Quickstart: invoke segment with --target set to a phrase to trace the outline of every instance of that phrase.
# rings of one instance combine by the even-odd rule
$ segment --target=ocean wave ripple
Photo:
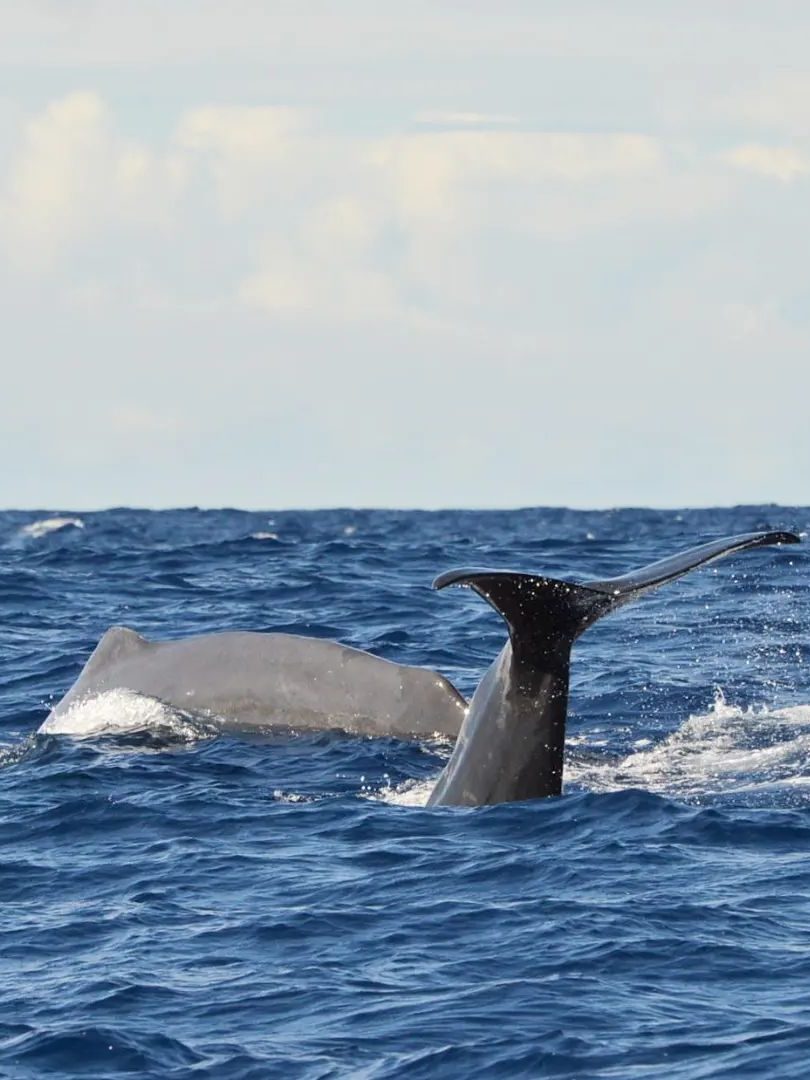
[[[469,593],[434,594],[428,584],[440,569],[475,563],[589,577],[614,573],[708,538],[771,525],[806,529],[810,510],[743,508],[675,513],[628,510],[599,513],[541,510],[489,513],[328,512],[260,514],[208,511],[0,514],[0,722],[0,899],[6,922],[0,941],[0,1072],[11,1076],[436,1077],[804,1077],[809,1048],[810,692],[806,671],[810,579],[804,550],[757,552],[713,567],[643,600],[589,631],[575,649],[566,791],[561,799],[472,810],[426,810],[423,801],[450,751],[446,743],[270,732],[247,739],[220,735],[195,718],[125,694],[85,706],[72,732],[39,729],[106,627],[123,623],[156,638],[234,628],[289,630],[336,638],[399,661],[436,666],[468,693],[504,639],[499,619]]]

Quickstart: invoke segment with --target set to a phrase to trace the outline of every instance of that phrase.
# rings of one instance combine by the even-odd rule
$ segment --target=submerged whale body
[[[479,805],[559,795],[562,787],[563,765],[571,647],[580,634],[601,617],[645,592],[713,560],[735,552],[766,545],[799,542],[799,536],[788,532],[756,532],[714,541],[616,578],[579,584],[527,574],[493,570],[452,570],[434,580],[435,589],[455,584],[472,588],[500,613],[508,626],[509,640],[482,679],[472,699],[451,758],[428,799],[428,805]]]
[[[174,707],[204,715],[223,730],[247,730],[269,727],[344,730],[351,733],[407,737],[440,734],[455,738],[461,726],[468,704],[447,679],[432,670],[402,665],[332,641],[280,633],[224,632],[171,641],[149,641],[130,629],[115,626],[105,633],[72,687],[53,709],[43,728],[48,730],[75,705],[110,690],[123,689],[151,697]]]

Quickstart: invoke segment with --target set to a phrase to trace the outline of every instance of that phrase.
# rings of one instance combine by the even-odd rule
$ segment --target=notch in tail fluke
[[[760,546],[800,543],[800,536],[788,531],[764,531],[743,534],[710,542],[620,576],[602,580],[574,583],[524,573],[487,569],[458,569],[445,572],[434,580],[433,587],[440,590],[452,584],[471,587],[505,618],[514,647],[525,646],[552,653],[561,648],[566,652],[572,641],[597,619],[643,593],[723,556]]]

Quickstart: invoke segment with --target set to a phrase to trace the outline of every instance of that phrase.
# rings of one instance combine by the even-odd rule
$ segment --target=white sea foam
[[[37,539],[54,532],[69,528],[83,529],[85,527],[82,519],[75,517],[53,517],[35,521],[22,527],[20,531],[22,535]]]
[[[396,786],[386,784],[375,791],[368,794],[370,798],[396,805],[412,807],[424,807],[435,784],[436,778],[424,781],[408,780]]]
[[[645,737],[635,740],[633,752],[619,757],[602,756],[608,743],[604,730],[569,737],[565,776],[566,784],[596,792],[638,788],[687,800],[712,795],[810,787],[810,704],[775,710],[729,705],[720,689],[707,712],[690,716],[673,732],[657,742]],[[425,781],[409,780],[395,786],[385,783],[367,796],[401,806],[424,806],[438,777]]]
[[[75,702],[62,714],[48,716],[39,729],[39,735],[68,735],[75,738],[83,738],[146,732],[172,740],[193,741],[210,734],[208,726],[200,720],[155,699],[126,689],[115,689]]]
[[[566,764],[566,783],[598,793],[634,787],[687,799],[731,792],[746,792],[786,787],[795,790],[810,786],[810,704],[775,710],[734,707],[719,691],[707,712],[689,716],[676,730],[657,743],[639,737],[632,752],[619,758],[604,756],[604,733],[570,738]],[[193,742],[217,733],[214,725],[149,697],[119,688],[75,703],[64,714],[47,718],[39,733],[83,738],[145,732],[168,741]],[[424,807],[435,783],[435,777],[427,780],[410,779],[393,786],[386,777],[382,785],[362,785],[362,794],[371,799],[407,807]],[[451,745],[442,743],[449,756]]]
[[[281,789],[274,789],[273,794],[274,800],[281,802],[295,804],[300,803],[304,803],[312,801],[312,797],[296,793],[286,792]]]
[[[33,744],[33,740],[30,737],[22,742],[9,745],[0,745],[0,769],[18,763],[30,750]]]
[[[604,791],[633,787],[684,797],[689,797],[786,785],[800,786],[810,782],[810,777],[802,775],[810,762],[810,704],[775,710],[751,707],[742,709],[727,702],[719,689],[708,712],[688,717],[676,730],[655,745],[640,739],[634,752],[617,760],[594,761],[593,756],[583,757],[582,748],[595,745],[584,740],[567,759],[566,779],[591,790]]]
[[[251,534],[251,539],[263,541],[271,540],[276,542],[279,538],[277,533],[266,531],[259,531]]]

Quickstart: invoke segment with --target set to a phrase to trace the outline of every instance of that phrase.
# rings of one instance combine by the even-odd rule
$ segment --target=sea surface
[[[216,735],[196,717],[120,691],[81,704],[60,735],[37,732],[108,626],[123,623],[156,640],[224,629],[280,630],[332,638],[394,660],[434,667],[469,695],[505,640],[500,618],[469,590],[431,591],[433,576],[454,566],[487,565],[583,579],[623,572],[712,538],[767,527],[808,530],[810,510],[767,506],[695,511],[319,512],[170,511],[5,512],[0,522],[0,1077],[459,1078],[804,1078],[810,1075],[810,544],[741,553],[687,576],[594,625],[574,648],[565,791],[561,798],[474,809],[425,809],[424,802],[451,749],[449,742],[361,738],[335,733]]]

